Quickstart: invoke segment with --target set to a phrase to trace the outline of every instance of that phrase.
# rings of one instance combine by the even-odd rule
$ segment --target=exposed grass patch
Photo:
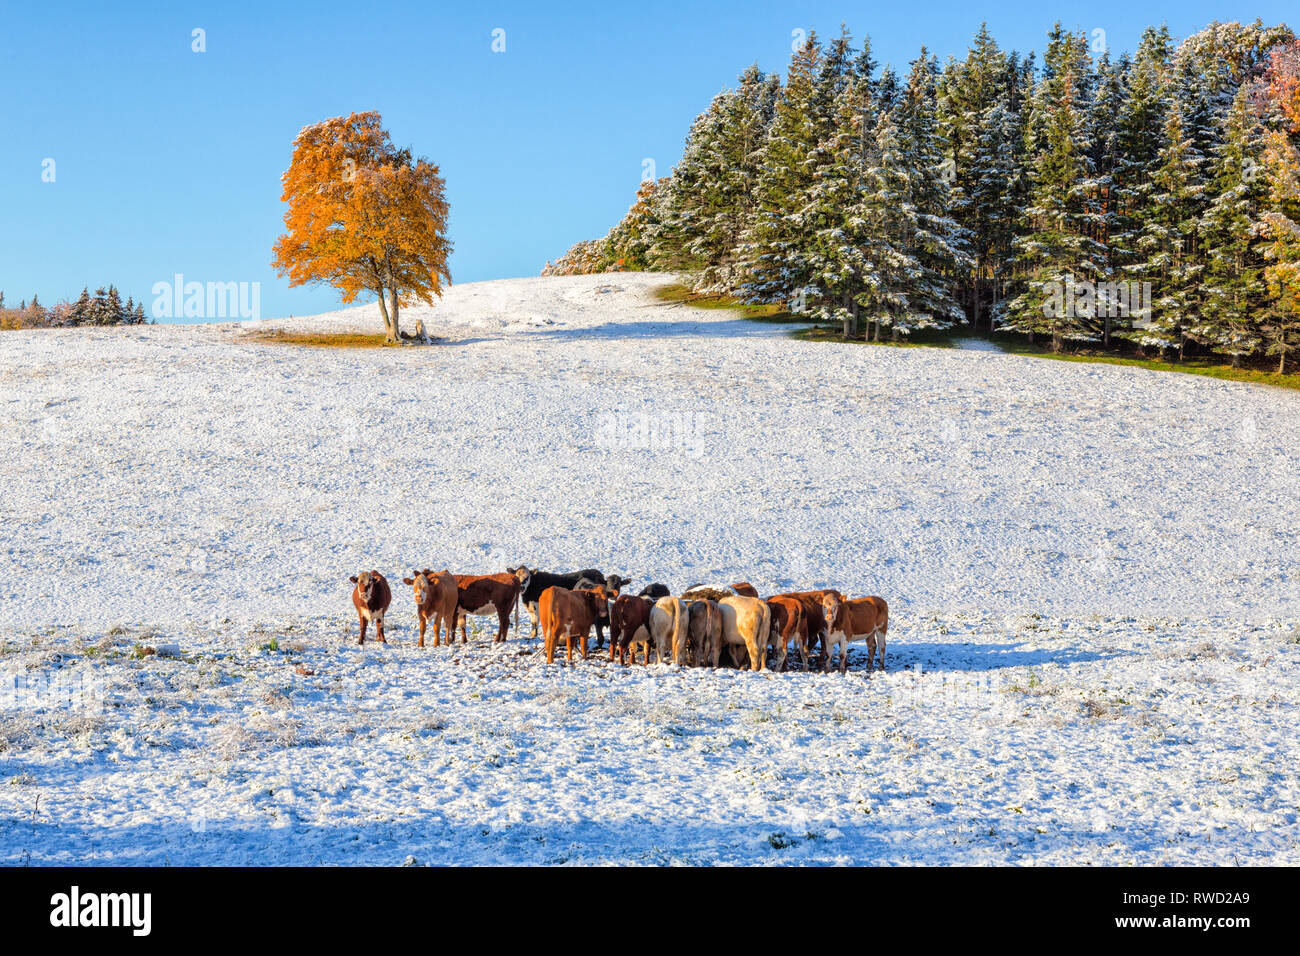
[[[741,317],[757,321],[808,324],[809,318],[791,313],[778,304],[762,304],[746,303],[732,296],[694,293],[688,286],[681,284],[670,284],[654,288],[653,293],[661,302],[686,304],[697,308],[730,310],[738,312]]]
[[[396,343],[388,342],[382,333],[323,332],[302,332],[278,329],[253,330],[247,334],[255,340],[273,344],[347,349],[400,347],[408,343]]]

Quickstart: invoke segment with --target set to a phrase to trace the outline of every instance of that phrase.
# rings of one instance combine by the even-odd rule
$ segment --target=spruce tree
[[[1084,36],[1068,33],[1058,22],[1050,35],[1044,59],[1044,74],[1032,97],[1027,132],[1031,154],[1032,199],[1026,211],[1025,231],[1014,243],[1020,269],[1026,280],[1024,290],[1008,303],[1004,327],[1025,333],[1050,335],[1053,351],[1061,351],[1066,340],[1094,340],[1099,337],[1089,296],[1075,298],[1076,285],[1096,281],[1106,273],[1106,247],[1095,238],[1098,222],[1091,155],[1092,133],[1088,112],[1090,61]]]
[[[808,210],[801,204],[818,172],[820,133],[814,121],[818,74],[822,63],[821,50],[815,32],[810,32],[807,39],[793,55],[784,89],[776,106],[773,122],[761,152],[759,174],[754,190],[754,211],[739,248],[747,278],[742,288],[745,295],[756,302],[800,301],[811,289],[813,272],[809,254],[810,236]]]
[[[69,315],[69,324],[75,326],[87,325],[92,324],[93,305],[87,287],[83,287],[83,291],[71,308]]]
[[[1261,220],[1267,204],[1267,184],[1261,173],[1264,147],[1263,130],[1254,112],[1250,89],[1244,86],[1238,93],[1224,122],[1222,141],[1211,158],[1210,201],[1199,224],[1206,260],[1203,288],[1204,297],[1197,324],[1187,331],[1193,339],[1229,356],[1234,366],[1261,347],[1262,342],[1256,320],[1267,308],[1263,276],[1265,257]]]

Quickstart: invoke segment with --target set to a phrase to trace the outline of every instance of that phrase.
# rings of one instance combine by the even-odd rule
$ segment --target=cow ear
[[[358,582],[358,577],[356,576],[352,576],[348,579],[354,584]]]
[[[414,578],[402,578],[402,583],[409,586],[414,584]]]

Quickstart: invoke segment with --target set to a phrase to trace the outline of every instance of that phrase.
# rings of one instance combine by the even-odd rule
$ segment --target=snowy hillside
[[[290,347],[255,340],[246,325],[0,333],[0,551],[0,783],[0,862],[781,862],[1298,862],[1300,657],[1300,399],[1295,392],[1131,368],[1046,361],[988,352],[790,342],[781,328],[657,301],[650,291],[664,276],[616,274],[455,285],[435,308],[407,310],[446,342],[431,348],[345,350]],[[485,573],[523,562],[549,570],[593,566],[680,589],[695,582],[749,579],[763,592],[823,585],[891,601],[890,673],[763,675],[589,663],[545,668],[530,642],[417,650],[410,593],[396,579],[415,565]],[[375,567],[395,584],[389,647],[355,647],[348,575]],[[377,331],[371,306],[258,326]],[[180,644],[180,658],[136,655],[162,643]],[[57,706],[67,692],[85,693],[94,706]]]

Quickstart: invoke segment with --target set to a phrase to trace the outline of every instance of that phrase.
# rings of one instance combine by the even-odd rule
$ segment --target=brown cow
[[[876,629],[875,633],[879,666],[881,670],[885,670],[885,659],[886,639],[888,623],[888,604],[883,598],[876,596],[871,596],[864,599],[873,602],[877,608]]]
[[[368,621],[374,621],[376,629],[376,639],[381,643],[386,643],[384,632],[384,617],[391,601],[391,591],[385,577],[379,572],[373,570],[348,578],[355,585],[352,595],[352,600],[359,616],[360,624],[359,644],[364,645]]]
[[[731,586],[732,590],[738,595],[752,597],[759,597],[757,590],[753,585],[746,581],[737,583]]]
[[[614,661],[617,648],[620,663],[626,667],[630,648],[632,662],[635,663],[636,645],[644,647],[644,664],[649,665],[651,641],[649,626],[649,618],[653,602],[639,596],[621,595],[616,597],[610,609],[610,647],[609,660]]]
[[[802,603],[796,598],[779,596],[770,598],[766,602],[771,610],[770,645],[775,648],[778,662],[777,669],[782,671],[786,668],[788,652],[792,641],[799,653],[802,664],[806,671],[808,664],[808,626]]]
[[[714,600],[695,600],[688,605],[688,623],[689,642],[693,652],[693,661],[696,666],[705,666],[706,662],[715,669],[719,666],[722,643],[722,622],[720,609]]]
[[[457,617],[462,633],[462,643],[467,643],[467,615],[486,616],[496,614],[499,622],[498,634],[494,639],[494,643],[507,641],[511,609],[515,604],[520,588],[519,582],[511,574],[499,573],[486,575],[454,575],[458,588],[458,600]]]
[[[403,578],[402,583],[413,587],[419,625],[419,647],[424,647],[427,622],[432,620],[434,625],[433,646],[440,647],[440,635],[445,625],[448,646],[454,643],[454,630],[457,618],[458,588],[456,579],[447,569],[436,573],[428,568],[421,571],[413,571],[411,577]]]
[[[539,601],[539,610],[547,664],[552,663],[557,642],[561,637],[565,638],[567,659],[571,663],[573,659],[573,643],[576,638],[579,642],[583,660],[588,658],[587,644],[593,624],[598,620],[609,621],[609,596],[603,586],[573,590],[552,585],[543,592]]]
[[[878,608],[874,598],[843,600],[836,594],[828,594],[823,601],[827,623],[827,633],[825,648],[824,670],[829,673],[834,646],[838,645],[840,653],[840,673],[846,673],[848,643],[862,640],[867,644],[868,658],[867,671],[871,670],[876,647]]]
[[[812,591],[798,592],[788,592],[771,596],[775,598],[793,597],[801,602],[806,624],[806,643],[809,654],[820,641],[822,642],[819,660],[819,664],[824,664],[826,650],[825,646],[826,622],[822,601],[825,596],[832,595],[843,601],[843,595],[833,588]]]

